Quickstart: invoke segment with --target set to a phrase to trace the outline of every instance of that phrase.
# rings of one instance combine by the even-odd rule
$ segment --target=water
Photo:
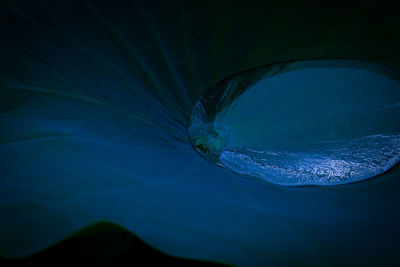
[[[223,151],[220,156],[220,162],[229,168],[241,174],[259,177],[273,183],[284,185],[333,185],[349,183],[359,181],[373,177],[383,173],[398,163],[400,152],[400,135],[391,136],[377,135],[375,136],[368,136],[343,142],[332,142],[326,145],[319,145],[318,149],[310,150],[299,153],[294,153],[278,151],[256,151],[247,149],[236,151]]]
[[[394,75],[392,71],[367,62],[324,60],[277,64],[243,72],[227,78],[205,92],[194,106],[188,131],[194,148],[209,161],[226,167],[240,174],[261,178],[269,182],[282,185],[333,185],[350,183],[374,177],[385,172],[400,161],[400,83],[393,79]]]
[[[259,266],[303,263],[307,265],[371,264],[397,260],[400,235],[400,170],[398,165],[376,178],[341,186],[297,187],[279,186],[254,177],[245,177],[208,161],[193,149],[187,130],[193,106],[206,90],[232,74],[260,66],[293,60],[332,58],[351,58],[363,61],[371,61],[399,70],[397,38],[398,18],[390,12],[397,9],[364,5],[361,11],[347,3],[345,7],[313,9],[301,4],[275,6],[269,2],[262,6],[234,1],[227,6],[211,2],[128,1],[2,1],[0,13],[0,256],[19,257],[34,253],[52,245],[71,233],[95,221],[111,221],[134,233],[150,245],[170,255],[224,262],[242,266]],[[307,153],[307,157],[315,161],[312,150],[291,151],[284,147],[269,147],[272,153]],[[260,151],[255,145],[261,141],[249,138],[231,138],[232,142],[255,141],[239,147]],[[212,125],[217,130],[213,135],[216,150],[230,141]],[[376,116],[380,126],[390,125],[391,116]],[[376,113],[392,112],[392,107],[379,105]],[[370,14],[388,14],[384,20],[370,19]],[[349,123],[348,129],[356,133],[358,128]],[[372,98],[378,100],[381,95],[377,92]],[[375,136],[373,131],[364,136]]]

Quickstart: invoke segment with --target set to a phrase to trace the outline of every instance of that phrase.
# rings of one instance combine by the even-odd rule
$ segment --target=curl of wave
[[[283,185],[333,185],[351,183],[377,176],[392,168],[400,159],[400,85],[391,71],[367,62],[327,60],[329,61],[308,61],[273,65],[244,72],[229,77],[207,91],[198,101],[193,110],[188,131],[195,149],[211,162],[221,165],[240,174],[261,178],[272,183]]]

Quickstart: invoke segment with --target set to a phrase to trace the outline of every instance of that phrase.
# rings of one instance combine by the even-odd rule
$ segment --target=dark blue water
[[[400,238],[400,169],[398,165],[378,177],[360,182],[337,186],[291,187],[278,186],[258,177],[246,177],[210,162],[193,149],[187,130],[193,106],[206,91],[228,76],[254,67],[292,60],[339,57],[381,62],[390,68],[398,66],[395,59],[397,49],[385,46],[393,34],[378,35],[384,30],[361,19],[361,24],[349,23],[354,16],[352,12],[341,14],[342,24],[334,19],[330,27],[314,23],[307,12],[299,7],[250,6],[238,4],[222,5],[203,4],[118,2],[110,4],[89,1],[75,2],[27,2],[9,1],[0,10],[0,238],[0,256],[19,257],[37,252],[55,243],[74,231],[96,221],[112,221],[133,232],[149,244],[162,251],[177,256],[218,261],[239,265],[274,265],[299,262],[314,264],[328,264],[337,262],[360,263],[395,259]],[[358,120],[353,124],[347,115],[353,111],[353,102],[342,115],[335,107],[342,108],[354,88],[344,80],[340,98],[324,84],[320,85],[324,93],[291,96],[276,91],[268,104],[280,104],[276,108],[260,105],[248,111],[237,112],[241,115],[249,114],[242,124],[233,118],[225,118],[240,136],[236,140],[255,150],[260,140],[274,144],[271,139],[245,131],[255,130],[252,119],[262,110],[276,110],[263,119],[277,124],[272,134],[282,143],[292,134],[300,138],[298,144],[315,139],[309,135],[315,127],[323,129],[324,115],[315,111],[316,118],[310,118],[308,133],[299,133],[306,121],[296,125],[296,115],[306,117],[328,92],[338,104],[329,106],[336,117],[346,119],[346,130],[354,139],[381,134],[383,139],[398,134],[398,112],[399,94],[388,80],[374,80],[357,88],[355,98],[360,106],[355,110],[374,120]],[[314,99],[308,110],[285,110],[290,106],[302,107],[302,96]],[[380,146],[359,141],[369,149],[381,154]],[[285,153],[291,149],[281,147],[271,149],[270,153]],[[285,123],[294,127],[298,132],[280,131]],[[308,156],[317,152],[310,146],[304,150]],[[306,91],[308,78],[298,84]],[[287,91],[294,86],[282,82],[281,86]],[[388,146],[390,154],[398,149],[397,140],[393,148]],[[365,42],[371,34],[379,41]],[[311,159],[313,166],[320,164],[320,159]],[[391,25],[389,15],[385,26]],[[360,148],[349,144],[345,148]],[[323,19],[315,12],[315,19]],[[293,163],[284,161],[290,168]]]

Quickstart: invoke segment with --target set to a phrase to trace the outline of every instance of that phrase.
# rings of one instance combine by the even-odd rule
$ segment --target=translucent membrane
[[[376,176],[390,169],[400,160],[400,86],[398,73],[370,63],[354,61],[333,61],[306,61],[273,65],[244,72],[231,76],[212,87],[202,96],[194,106],[188,130],[193,146],[201,155],[210,161],[228,168],[240,174],[261,178],[280,185],[332,185],[356,182]]]

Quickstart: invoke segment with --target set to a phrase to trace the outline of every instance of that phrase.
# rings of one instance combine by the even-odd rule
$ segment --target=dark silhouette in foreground
[[[12,259],[0,258],[0,266],[48,266],[58,266],[63,265],[80,266],[142,266],[146,265],[149,266],[156,263],[160,263],[172,266],[223,266],[216,263],[179,258],[167,255],[153,248],[130,232],[119,226],[112,223],[104,222],[100,222],[84,228],[73,234],[62,241],[42,251],[30,256],[19,259]]]

